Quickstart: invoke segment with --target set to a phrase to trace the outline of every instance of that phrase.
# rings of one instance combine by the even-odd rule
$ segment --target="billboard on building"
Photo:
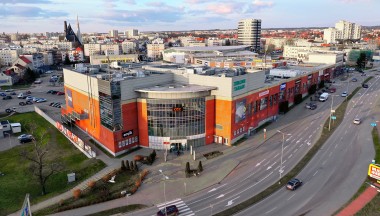
[[[368,176],[377,180],[380,180],[380,166],[375,164],[370,164],[368,170]]]
[[[235,119],[235,123],[239,123],[240,121],[245,120],[246,116],[246,99],[243,99],[243,100],[236,102]]]

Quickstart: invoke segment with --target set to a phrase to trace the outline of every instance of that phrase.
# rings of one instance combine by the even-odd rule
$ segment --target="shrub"
[[[89,181],[87,184],[87,185],[90,189],[94,189],[96,184],[96,182],[94,181]]]
[[[143,160],[144,156],[140,155],[135,155],[133,160],[135,161],[139,161]]]
[[[138,167],[136,161],[134,161],[134,171],[138,171]]]
[[[127,159],[125,162],[125,166],[127,171],[131,170],[130,167],[129,162]]]
[[[124,160],[121,160],[121,170],[124,171],[126,170],[126,166],[125,165]]]
[[[135,185],[136,187],[140,187],[141,185],[141,180],[139,178],[137,181],[136,179]]]
[[[61,207],[65,205],[65,201],[66,200],[62,199],[58,202],[58,206]]]
[[[133,171],[134,171],[134,162],[132,161],[130,161],[130,170]]]
[[[81,195],[82,192],[81,189],[76,189],[73,191],[73,195],[75,199],[79,199]]]
[[[106,175],[102,177],[102,180],[105,182],[109,181],[111,178],[112,177],[110,173],[108,174],[106,174]]]
[[[203,167],[201,161],[199,161],[198,168],[198,172],[202,172],[203,171]]]

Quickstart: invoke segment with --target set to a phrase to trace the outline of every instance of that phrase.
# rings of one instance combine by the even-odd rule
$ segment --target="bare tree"
[[[42,195],[46,195],[46,183],[51,176],[63,170],[63,166],[60,162],[54,163],[47,159],[49,148],[49,141],[46,136],[49,133],[45,130],[38,135],[37,139],[33,138],[33,146],[31,150],[26,148],[20,152],[21,157],[31,162],[29,170],[38,181],[41,187]],[[36,125],[29,125],[32,131],[36,131]],[[61,160],[56,160],[59,161]]]

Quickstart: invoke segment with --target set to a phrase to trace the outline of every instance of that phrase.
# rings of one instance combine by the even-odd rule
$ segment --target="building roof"
[[[24,56],[19,56],[19,58],[23,61],[28,64],[33,63],[31,61]]]
[[[83,51],[81,47],[78,47],[74,50],[79,51]]]
[[[250,46],[240,45],[242,46],[220,46],[202,47],[172,47],[169,49],[173,49],[177,51],[194,52],[196,51],[201,52],[220,51],[230,51],[235,50],[244,49]]]
[[[201,92],[218,89],[216,87],[206,86],[197,85],[193,84],[169,83],[171,84],[158,85],[151,87],[144,88],[135,90],[138,92],[154,92],[159,93],[157,92],[166,93],[188,93]]]
[[[17,63],[18,64],[13,65],[16,67],[22,70],[26,68],[26,67],[23,66]]]

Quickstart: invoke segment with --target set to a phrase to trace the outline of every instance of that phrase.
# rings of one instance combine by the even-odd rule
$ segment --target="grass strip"
[[[273,184],[263,191],[247,200],[219,213],[215,214],[217,216],[227,216],[232,215],[241,211],[251,206],[267,197],[282,187],[284,182],[285,183],[296,176],[309,162],[318,151],[323,145],[326,141],[333,133],[343,120],[347,106],[347,105],[350,100],[361,88],[357,87],[347,98],[335,111],[336,118],[329,131],[329,119],[327,119],[322,130],[321,136],[318,140],[304,157],[300,161],[293,169],[280,179],[281,185],[277,182]]]

